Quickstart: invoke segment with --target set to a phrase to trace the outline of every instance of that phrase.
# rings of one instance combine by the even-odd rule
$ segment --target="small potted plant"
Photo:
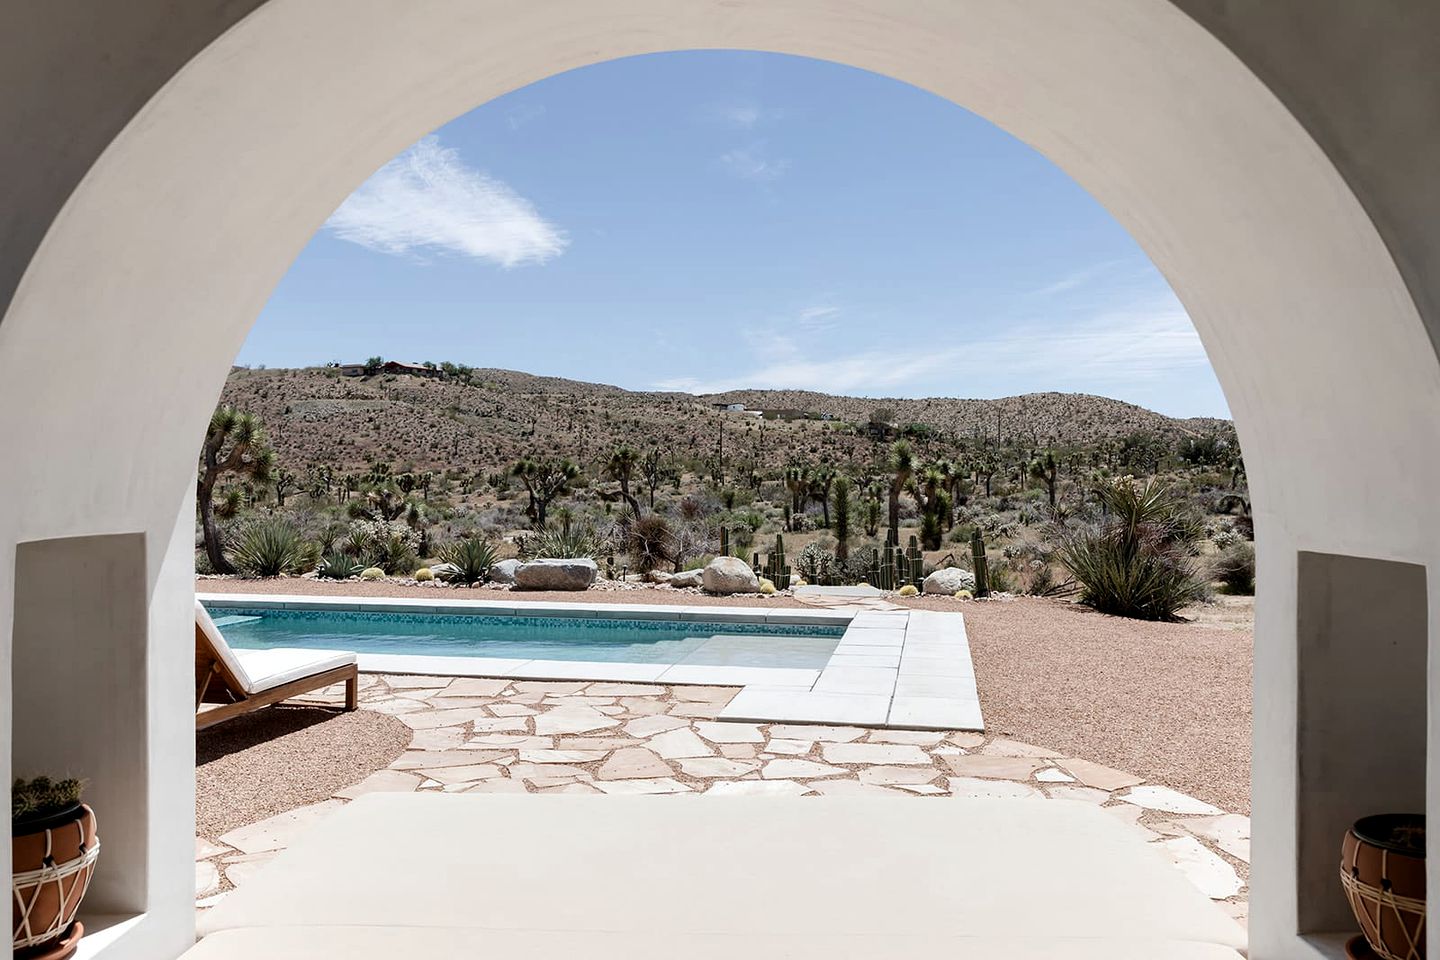
[[[79,780],[38,777],[30,781],[16,780],[12,787],[13,947],[16,960],[63,960],[75,954],[84,927],[74,918],[91,880],[99,850],[94,811],[80,800],[83,787]]]
[[[1356,960],[1424,960],[1426,900],[1425,871],[1425,817],[1419,814],[1384,814],[1361,818],[1347,831],[1342,844],[1340,877],[1342,888],[1363,933],[1346,943],[1347,955]]]

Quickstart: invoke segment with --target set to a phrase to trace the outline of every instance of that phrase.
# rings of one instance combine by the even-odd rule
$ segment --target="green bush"
[[[566,523],[559,527],[551,527],[516,537],[516,545],[521,560],[544,558],[562,559],[594,558],[603,552],[601,539],[590,525]]]
[[[454,566],[459,570],[449,577],[451,582],[472,585],[486,581],[489,577],[491,568],[499,558],[494,544],[487,539],[479,536],[469,536],[456,541],[441,551],[441,560]]]
[[[277,517],[254,520],[242,529],[232,549],[232,559],[237,569],[250,576],[267,577],[306,572],[313,568],[317,560],[315,547],[305,541],[298,527],[288,520]]]
[[[323,557],[317,569],[317,576],[328,579],[348,579],[358,575],[364,567],[361,563],[343,551],[333,550]]]
[[[819,541],[813,541],[804,547],[794,559],[794,568],[802,577],[811,583],[818,584],[829,583],[839,575],[839,568],[834,554],[824,548]]]
[[[1253,546],[1245,542],[1240,542],[1231,546],[1216,557],[1213,566],[1213,578],[1222,583],[1227,593],[1241,595],[1253,595],[1255,591],[1255,554]]]
[[[1153,480],[1142,483],[1127,478],[1102,487],[1098,492],[1108,514],[1099,525],[1078,528],[1065,533],[1058,557],[1081,584],[1080,600],[1103,613],[1148,620],[1171,620],[1178,609],[1207,596],[1207,582],[1196,573],[1187,557],[1199,532],[1181,501],[1168,487]]]

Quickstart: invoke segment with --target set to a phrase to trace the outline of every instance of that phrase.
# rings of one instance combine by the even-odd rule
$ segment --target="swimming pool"
[[[822,669],[846,631],[843,626],[757,622],[578,616],[525,616],[472,613],[411,613],[209,605],[209,611],[229,644],[239,648],[297,647],[347,650],[367,654],[674,665]]]

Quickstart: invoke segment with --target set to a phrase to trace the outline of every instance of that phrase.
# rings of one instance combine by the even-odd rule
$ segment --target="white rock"
[[[960,589],[974,591],[976,583],[974,574],[970,571],[955,567],[950,567],[937,570],[928,576],[923,583],[923,593],[928,594],[938,594],[952,596]]]
[[[562,559],[539,559],[520,564],[516,570],[514,584],[517,589],[528,590],[546,590],[579,591],[588,589],[598,577],[598,568],[594,560],[587,558],[566,558]]]
[[[506,559],[492,565],[489,572],[490,579],[494,582],[504,584],[514,584],[516,573],[522,562],[517,559]]]
[[[666,581],[671,587],[680,588],[690,588],[703,586],[703,569],[696,569],[669,576]]]
[[[759,579],[749,565],[736,557],[716,557],[704,569],[702,575],[702,585],[707,592],[717,594],[754,593],[759,591]]]
[[[1134,787],[1118,799],[1148,809],[1178,814],[1197,815],[1219,815],[1225,812],[1214,806],[1169,788],[1155,785],[1144,785]]]

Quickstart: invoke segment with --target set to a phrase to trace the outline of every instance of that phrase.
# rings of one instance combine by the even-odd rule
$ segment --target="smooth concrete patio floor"
[[[874,956],[973,956],[1239,959],[1244,932],[1119,822],[1088,803],[1041,800],[980,800],[902,805],[867,797],[808,802],[797,798],[704,797],[686,802],[654,797],[523,797],[370,794],[317,824],[255,879],[203,919],[193,960],[257,956],[288,957],[344,944],[347,957],[364,958],[441,949],[528,958],[576,955],[599,958],[744,956],[764,960]]]

